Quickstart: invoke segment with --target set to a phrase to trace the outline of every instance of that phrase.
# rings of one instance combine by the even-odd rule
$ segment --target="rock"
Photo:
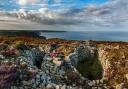
[[[128,74],[126,74],[126,78],[128,82]]]
[[[91,57],[91,51],[86,45],[82,44],[81,45],[80,44],[78,48],[77,46],[76,52],[78,55],[79,62],[85,61],[88,60],[86,61],[91,60],[92,55]]]
[[[70,53],[68,57],[70,61],[73,66],[77,67],[78,59],[78,55],[75,53],[71,53],[71,55]]]
[[[127,63],[128,59],[126,58],[128,54],[128,52],[125,50],[128,50],[128,48],[124,46],[121,46],[117,48],[114,47],[116,46],[107,47],[109,46],[104,45],[104,47],[103,45],[101,49],[100,47],[98,52],[99,56],[99,59],[103,67],[104,71],[103,75],[103,79],[107,80],[109,84],[112,87],[117,88],[115,87],[119,88],[118,87],[120,88],[121,87],[120,84],[123,83],[125,84],[123,85],[128,85],[127,76],[128,70],[127,72],[128,67],[127,65],[128,61]]]
[[[27,63],[26,62],[22,62],[21,64],[21,68],[25,68],[23,69],[27,68]]]
[[[0,59],[4,59],[6,58],[2,55],[0,55]]]
[[[90,89],[99,89],[97,87],[93,87]]]
[[[58,59],[54,58],[53,61],[53,63],[57,65],[58,66],[60,66],[62,63],[62,61],[58,61]]]
[[[124,83],[123,83],[116,85],[116,89],[123,89],[124,87]]]
[[[87,84],[92,87],[93,86],[95,86],[95,83],[92,81]]]
[[[15,78],[17,79],[12,81],[16,82],[13,86],[18,86],[17,84],[21,84],[22,83],[24,85],[18,85],[20,86],[18,87],[24,86],[24,88],[29,89],[39,89],[50,88],[67,89],[89,89],[93,88],[100,89],[104,88],[109,89],[113,87],[111,81],[110,82],[110,87],[108,82],[105,82],[105,83],[101,80],[102,76],[102,72],[103,72],[102,66],[106,68],[104,72],[108,72],[104,73],[108,78],[112,79],[112,77],[108,77],[108,73],[111,73],[109,76],[113,75],[113,67],[116,68],[115,65],[119,66],[124,64],[124,65],[127,69],[127,66],[126,61],[122,62],[127,58],[124,53],[120,53],[121,55],[120,59],[122,59],[122,61],[116,61],[112,66],[112,62],[108,60],[109,56],[106,61],[103,61],[102,62],[101,58],[105,59],[98,54],[98,47],[90,44],[92,43],[86,44],[82,43],[77,45],[76,44],[66,45],[61,44],[61,45],[57,44],[52,45],[42,44],[39,45],[35,44],[31,46],[32,45],[25,45],[28,43],[22,43],[22,46],[21,43],[14,47],[7,49],[8,52],[5,51],[5,54],[9,54],[7,58],[0,56],[5,60],[0,60],[0,65],[5,64],[6,66],[12,66],[18,70],[18,74],[14,73],[17,78]],[[121,82],[120,80],[118,81],[119,85],[118,84],[117,88],[122,86],[120,84],[124,79],[125,81],[124,86],[127,85],[127,80],[128,80],[126,72],[120,72],[120,74],[124,75],[125,78],[121,78]],[[5,74],[6,79],[11,76],[11,78],[13,74],[7,75],[9,74]],[[102,55],[106,55],[103,50],[101,53]],[[51,45],[51,49],[49,53],[49,50],[49,49]],[[117,77],[113,77],[114,80],[114,78],[118,80]],[[12,49],[17,48],[16,51]],[[104,64],[107,64],[107,66],[104,66]],[[99,55],[100,57],[100,59],[99,60]],[[8,67],[7,68],[6,70],[8,70]],[[7,46],[10,47],[10,45]],[[12,64],[9,63],[12,62]],[[17,52],[19,51],[20,53]],[[6,85],[9,86],[11,85]]]
[[[22,81],[23,85],[30,85],[30,82],[24,81]]]
[[[46,54],[42,52],[37,48],[33,48],[30,55],[32,59],[33,63],[33,65],[37,66],[37,68],[39,68],[40,70],[42,62],[45,55]]]
[[[92,47],[94,46],[90,46],[83,44],[82,44],[78,46],[76,50],[76,54],[78,55],[78,60],[77,58],[78,61],[76,69],[85,77],[91,80],[95,80],[100,79],[102,78],[103,70],[102,65],[101,65],[99,60],[98,59],[98,54],[97,47],[96,46]]]
[[[96,80],[96,84],[99,84],[100,82],[100,80]]]
[[[67,89],[66,86],[67,85],[64,85],[60,88],[63,89]]]
[[[52,88],[52,86],[53,85],[49,84],[48,83],[47,88]]]
[[[103,89],[100,87],[96,88],[99,89]]]
[[[60,86],[58,85],[56,85],[56,89],[60,89]]]
[[[104,82],[102,78],[100,81],[100,83],[102,83],[103,85]]]
[[[43,59],[45,60],[52,61],[52,58],[48,55],[46,54]]]

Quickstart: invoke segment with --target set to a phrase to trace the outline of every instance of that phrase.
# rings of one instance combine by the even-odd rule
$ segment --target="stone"
[[[70,54],[69,54],[68,58],[70,61],[72,65],[76,67],[78,62],[78,55],[76,53],[72,53]]]
[[[92,81],[87,84],[90,86],[95,86],[95,82],[93,81]]]
[[[123,89],[124,85],[124,83],[123,83],[116,85],[116,89]]]
[[[63,63],[60,61],[58,61],[53,59],[53,63],[57,65],[58,66],[59,66]]]
[[[128,82],[128,74],[126,74],[126,78]]]
[[[6,58],[2,55],[0,55],[0,59],[4,59]]]
[[[64,85],[60,88],[63,89],[67,89],[66,86],[67,85]]]
[[[40,69],[41,67],[42,62],[45,55],[46,54],[42,52],[37,48],[33,48],[31,52],[32,57],[33,65],[38,66],[36,67]]]
[[[104,81],[103,78],[102,80],[101,78],[100,83],[102,83],[103,85]]]
[[[47,88],[52,88],[52,86],[53,85],[49,84],[48,83]]]
[[[100,80],[96,80],[96,84],[99,84],[100,82]]]
[[[56,89],[60,89],[60,86],[58,85],[56,85]]]
[[[95,80],[100,79],[102,78],[103,70],[102,65],[101,65],[99,60],[98,59],[98,50],[97,52],[95,45],[94,47],[83,44],[82,44],[78,46],[75,52],[76,52],[76,53],[78,57],[78,61],[76,69],[83,75],[81,76],[83,76],[91,80]],[[92,51],[94,52],[91,52]]]
[[[93,87],[90,89],[97,89],[97,87]]]
[[[30,85],[30,83],[26,81],[22,81],[23,84],[26,85]]]
[[[103,89],[100,87],[96,88],[99,89]]]

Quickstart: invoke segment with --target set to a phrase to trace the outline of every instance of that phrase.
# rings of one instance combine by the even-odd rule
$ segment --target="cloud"
[[[127,30],[128,18],[128,1],[126,0],[110,0],[107,2],[103,4],[89,4],[82,8],[79,8],[75,6],[73,6],[72,0],[66,1],[65,2],[61,3],[63,0],[53,0],[52,4],[50,7],[47,0],[20,0],[22,1],[21,8],[22,6],[22,5],[31,4],[34,6],[40,6],[36,9],[38,10],[29,10],[25,8],[23,9],[21,9],[17,12],[10,14],[12,13],[6,14],[9,15],[11,18],[12,16],[14,17],[27,20],[41,25],[44,26],[44,25],[54,27],[66,27],[67,29],[70,27],[75,30],[114,30]],[[72,2],[72,5],[66,8],[64,8],[65,4],[62,3],[65,3],[70,3],[69,6]],[[59,7],[56,9],[51,7]],[[43,3],[38,3],[41,2]]]
[[[89,5],[84,8],[83,9],[85,10],[80,10],[82,11],[78,13],[77,9],[76,11],[73,11],[73,13],[76,12],[77,14],[76,17],[79,17],[83,19],[86,25],[87,23],[91,24],[90,23],[94,25],[98,25],[102,26],[100,25],[107,26],[116,25],[126,21],[128,21],[128,1],[124,0],[113,0],[101,5]],[[71,12],[69,13],[72,13],[72,9]]]
[[[18,0],[18,4],[22,6],[29,4],[33,4],[39,1],[40,0]]]
[[[29,2],[26,0],[20,0],[18,1],[19,5],[25,5]]]
[[[34,14],[27,17],[27,19],[33,22],[36,22],[41,24],[50,25],[77,25],[83,22],[79,21],[81,20],[73,19],[68,17],[64,17],[59,15],[53,14],[48,14],[50,13],[46,14],[46,12],[44,15],[44,13],[40,15],[38,14]]]

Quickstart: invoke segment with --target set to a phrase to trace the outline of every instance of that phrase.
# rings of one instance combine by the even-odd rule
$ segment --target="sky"
[[[9,29],[11,26],[11,29],[32,29],[37,30],[35,29],[44,30],[66,30],[85,31],[128,31],[128,0],[0,0],[0,11],[5,13],[7,13],[1,16],[0,15],[0,29]],[[5,20],[5,21],[3,24],[1,21],[2,21]],[[18,15],[11,15],[15,13]],[[21,16],[21,12],[22,14],[24,16]],[[9,22],[5,22],[8,20],[9,20]],[[7,27],[9,26],[10,24],[10,27]]]
[[[68,9],[72,7],[77,8],[83,8],[85,5],[90,4],[101,4],[106,2],[109,0],[0,0],[0,6],[1,10],[8,10],[6,11],[14,10],[18,10],[22,8],[24,8],[28,10],[37,10],[38,12],[38,9],[43,8],[58,9]]]

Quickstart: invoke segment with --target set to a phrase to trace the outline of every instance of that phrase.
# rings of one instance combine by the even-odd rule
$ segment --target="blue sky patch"
[[[28,10],[38,10],[40,8],[45,8],[43,7],[42,7],[45,3],[46,7],[47,8],[58,9],[74,7],[78,8],[82,8],[83,7],[87,5],[85,4],[103,4],[109,0],[0,0],[0,10],[5,10],[10,11],[15,9],[17,10],[21,8],[26,8]],[[34,3],[29,3],[32,2]]]

